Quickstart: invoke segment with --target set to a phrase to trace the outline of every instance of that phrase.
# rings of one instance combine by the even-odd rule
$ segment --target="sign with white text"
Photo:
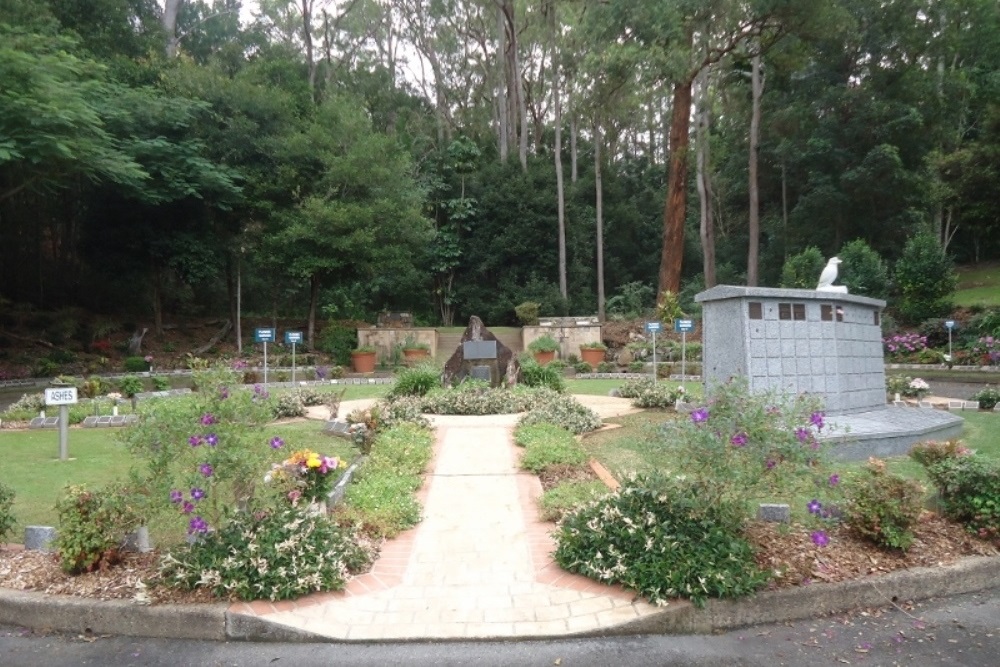
[[[56,388],[47,388],[44,390],[45,400],[45,404],[50,406],[69,405],[78,403],[77,387],[58,387]]]

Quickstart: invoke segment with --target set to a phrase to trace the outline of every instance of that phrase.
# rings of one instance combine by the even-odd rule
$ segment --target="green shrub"
[[[424,396],[430,391],[441,386],[441,371],[431,364],[421,364],[414,367],[403,370],[398,374],[394,385],[388,394],[389,399],[403,396]]]
[[[92,491],[83,486],[70,486],[56,504],[59,525],[55,545],[62,569],[71,574],[77,574],[113,564],[120,559],[119,548],[126,534],[139,526],[140,519],[124,489],[117,487],[109,487]]]
[[[38,359],[32,372],[35,377],[49,377],[55,375],[59,368],[58,364],[46,358]]]
[[[329,323],[323,330],[319,338],[319,349],[332,356],[337,364],[343,366],[350,364],[351,358],[351,352],[357,345],[358,341],[356,328],[349,327],[334,323]]]
[[[597,372],[602,373],[612,373],[616,371],[616,365],[610,362],[605,361],[599,363],[597,367]]]
[[[208,588],[216,597],[246,600],[268,599],[273,601],[297,598],[312,592],[343,589],[349,573],[360,571],[370,560],[369,554],[356,545],[352,532],[336,525],[324,516],[293,507],[275,510],[233,514],[220,530],[199,535],[194,544],[169,552],[160,566],[161,579],[169,585],[184,589]]]
[[[567,514],[588,503],[596,500],[611,492],[602,481],[594,480],[592,481],[564,482],[545,492],[539,500],[540,517],[543,521],[558,522]]]
[[[909,457],[926,468],[933,466],[945,460],[969,455],[973,453],[958,440],[954,439],[943,442],[929,441],[918,443],[912,447],[909,453]]]
[[[279,419],[301,417],[305,415],[305,405],[298,393],[286,393],[280,395],[272,404],[272,414],[275,419]]]
[[[568,395],[562,395],[546,389],[535,392],[535,399],[530,410],[519,422],[519,426],[543,423],[555,424],[575,434],[579,434],[600,428],[603,423],[601,419],[597,414]]]
[[[92,399],[110,392],[111,386],[107,380],[99,376],[91,376],[82,383],[81,389],[81,393],[85,396]]]
[[[16,523],[12,510],[15,497],[15,493],[12,488],[0,482],[0,544],[12,532]]]
[[[582,361],[578,361],[573,366],[577,373],[593,373],[593,368],[589,363]]]
[[[123,367],[125,371],[130,373],[147,372],[150,368],[150,364],[146,361],[144,357],[138,356],[129,356],[123,360]]]
[[[643,408],[662,408],[673,407],[679,398],[685,394],[681,387],[673,388],[661,382],[654,383],[651,378],[640,378],[626,381],[619,389],[619,393],[622,397],[632,399],[633,406]]]
[[[782,269],[780,287],[787,288],[815,289],[822,271],[827,263],[820,250],[815,246],[809,246],[799,253],[788,258]]]
[[[937,488],[945,513],[952,518],[963,523],[971,531],[983,537],[995,538],[1000,536],[1000,462],[975,455],[945,459],[927,469],[928,474]]]
[[[137,376],[130,375],[121,378],[117,381],[118,387],[123,395],[130,398],[143,391],[144,387],[142,379]]]
[[[847,286],[852,294],[885,300],[888,296],[889,290],[889,279],[887,266],[880,256],[863,239],[857,239],[842,246],[837,256],[841,259],[842,263],[839,268],[840,283]]]
[[[532,359],[529,359],[522,362],[521,367],[521,382],[525,385],[531,387],[544,387],[560,393],[566,391],[566,383],[560,368],[554,366],[552,363],[544,366],[539,364]]]
[[[525,301],[515,307],[515,314],[519,322],[524,326],[534,326],[538,324],[541,304],[530,301]]]
[[[331,396],[330,392],[320,392],[308,387],[303,387],[296,391],[303,406],[313,406],[324,405]]]
[[[617,316],[617,318],[630,319],[641,317],[647,309],[653,305],[655,294],[655,288],[640,281],[634,281],[620,286],[617,293],[607,300],[606,309],[609,315]]]
[[[755,561],[751,544],[742,536],[743,508],[731,502],[716,502],[704,495],[702,485],[680,477],[639,477],[625,481],[619,490],[567,514],[557,528],[555,560],[563,568],[609,584],[620,583],[656,604],[666,604],[671,598],[687,597],[700,606],[710,597],[736,597],[750,594],[762,586],[768,578]]]
[[[953,308],[953,295],[958,281],[952,262],[945,254],[937,237],[929,231],[920,231],[906,242],[901,255],[895,266],[894,275],[895,283],[901,294],[898,309],[900,316],[908,322],[917,323],[927,319],[948,316]]]
[[[536,390],[520,385],[511,389],[503,388],[491,388],[487,382],[467,379],[457,386],[437,389],[428,393],[422,400],[423,411],[436,414],[476,415],[499,414],[507,414],[526,411],[531,407]]]
[[[151,379],[154,390],[159,391],[165,391],[170,389],[170,381],[168,377],[162,376],[155,376]]]
[[[640,361],[631,361],[628,366],[630,372],[634,373],[638,373],[643,371],[644,367],[644,362]]]
[[[845,491],[846,502],[845,519],[848,526],[865,538],[884,548],[907,550],[912,544],[914,537],[911,529],[916,523],[922,511],[924,490],[917,482],[887,471],[884,462],[872,458],[865,473],[847,483]]]
[[[515,443],[525,449],[520,462],[520,468],[538,474],[553,466],[582,466],[588,461],[586,452],[569,431],[561,427],[547,423],[519,426],[515,432]]]
[[[978,391],[972,396],[972,400],[977,401],[981,409],[988,410],[992,410],[1000,401],[1000,388],[994,387],[988,385]]]
[[[546,333],[532,341],[528,346],[528,351],[533,353],[536,352],[554,352],[559,350],[559,343],[550,334]]]

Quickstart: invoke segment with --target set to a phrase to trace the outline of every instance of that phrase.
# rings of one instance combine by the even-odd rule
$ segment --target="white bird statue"
[[[831,257],[821,274],[816,289],[818,291],[842,292],[847,293],[847,288],[843,286],[835,286],[832,284],[836,279],[838,275],[838,266],[842,261],[837,257]]]

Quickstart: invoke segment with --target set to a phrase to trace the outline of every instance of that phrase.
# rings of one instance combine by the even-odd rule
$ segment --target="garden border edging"
[[[686,601],[671,604],[660,613],[645,618],[592,632],[552,636],[546,638],[646,634],[710,634],[760,624],[799,620],[846,612],[865,607],[882,607],[893,603],[956,595],[1000,587],[1000,556],[965,557],[953,565],[898,570],[878,577],[770,591],[735,600],[709,600],[701,610]],[[125,600],[97,600],[0,588],[0,624],[94,635],[104,634],[179,639],[309,642],[340,643],[333,639],[257,618],[228,612],[229,603],[141,605]],[[420,638],[399,641],[425,641]]]

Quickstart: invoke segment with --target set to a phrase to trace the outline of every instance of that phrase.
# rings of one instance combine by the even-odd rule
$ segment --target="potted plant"
[[[980,390],[971,398],[979,403],[979,410],[993,410],[1000,401],[1000,388],[998,388],[988,385]]]
[[[607,349],[606,345],[599,341],[585,343],[580,345],[581,359],[592,367],[595,368],[605,360],[605,353]]]
[[[402,346],[404,357],[408,365],[413,365],[430,356],[431,349],[429,344],[416,341],[417,340],[410,334],[405,340]]]
[[[544,366],[553,361],[556,352],[559,348],[559,344],[550,334],[546,333],[529,343],[528,350],[539,364]]]
[[[369,373],[374,371],[376,362],[376,351],[374,347],[370,345],[362,345],[351,351],[352,365],[354,372],[361,373]]]

